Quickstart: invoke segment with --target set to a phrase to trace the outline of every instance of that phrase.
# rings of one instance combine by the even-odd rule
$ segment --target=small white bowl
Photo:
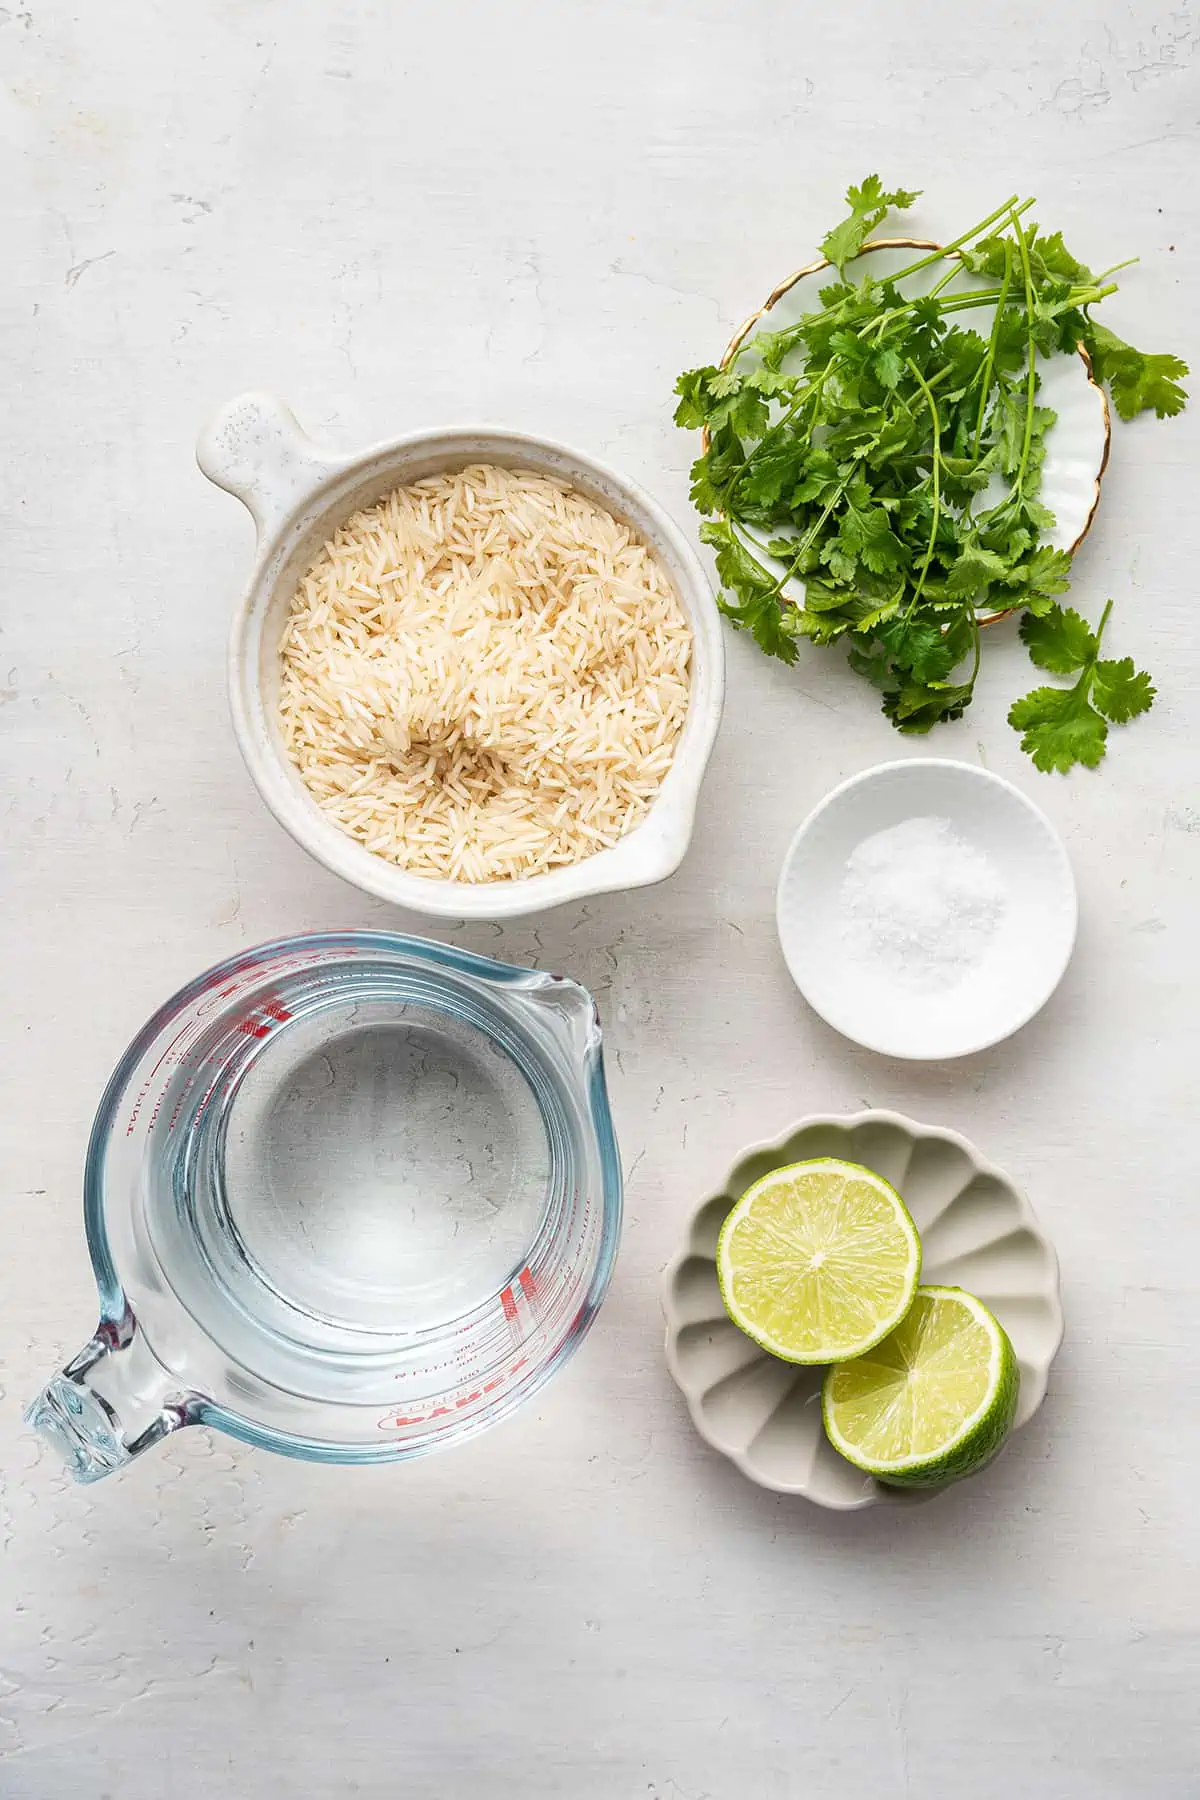
[[[720,622],[710,583],[697,556],[665,510],[636,484],[585,454],[550,441],[492,427],[453,428],[403,436],[349,456],[315,443],[284,404],[265,393],[248,393],[224,406],[201,434],[196,457],[205,476],[243,501],[255,520],[259,539],[252,574],[231,632],[229,678],[235,734],[250,772],[266,804],[295,839],[331,871],[378,898],[430,916],[494,920],[522,915],[603,892],[663,881],[679,866],[690,839],[699,790],[720,721],[724,684],[724,653]],[[412,875],[368,851],[336,826],[316,804],[287,755],[276,719],[280,667],[277,647],[296,584],[326,540],[345,519],[402,484],[478,461],[525,468],[564,479],[634,527],[653,548],[671,577],[693,630],[690,706],[672,765],[644,821],[613,847],[572,866],[523,879],[473,884]]]
[[[978,767],[954,761],[920,758],[877,766],[845,782],[826,797],[800,827],[785,858],[777,893],[777,923],[782,950],[795,983],[815,1011],[843,1035],[881,1054],[913,1060],[946,1060],[980,1051],[1004,1039],[1031,1019],[1055,990],[1068,964],[1076,934],[1077,902],[1073,873],[1060,837],[1042,811],[1009,782]],[[879,961],[859,959],[847,937],[840,895],[848,858],[864,839],[917,816],[942,819],[989,859],[1005,889],[1004,911],[980,961],[957,984],[929,991],[893,978]]]
[[[746,1150],[729,1173],[721,1192],[701,1202],[689,1219],[680,1248],[663,1276],[667,1366],[685,1396],[697,1432],[756,1484],[836,1510],[911,1505],[939,1490],[898,1490],[881,1484],[840,1457],[824,1434],[819,1401],[824,1369],[780,1362],[738,1329],[725,1313],[714,1263],[720,1229],[737,1198],[772,1169],[827,1155],[870,1167],[894,1185],[906,1201],[923,1240],[922,1283],[963,1287],[989,1306],[1010,1336],[1021,1369],[1016,1429],[1028,1422],[1045,1397],[1049,1371],[1064,1334],[1057,1257],[1027,1202],[1008,1178],[956,1132],[922,1125],[894,1112],[872,1111],[850,1116],[807,1118],[778,1140]]]

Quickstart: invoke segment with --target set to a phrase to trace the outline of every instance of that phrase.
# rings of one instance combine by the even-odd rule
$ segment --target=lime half
[[[823,1408],[826,1431],[833,1445],[849,1461],[893,1486],[922,1487],[956,1480],[977,1470],[999,1450],[1011,1428],[1019,1393],[1019,1370],[1010,1340],[998,1321],[978,1299],[958,1288],[921,1287],[911,1309],[895,1330],[865,1356],[831,1369],[823,1382]]]
[[[774,1170],[751,1187],[728,1215],[719,1238],[716,1265],[724,1305],[732,1321],[771,1354],[795,1363],[825,1363],[859,1356],[881,1340],[904,1317],[916,1293],[921,1261],[920,1239],[903,1200],[887,1182],[863,1167],[833,1159],[821,1159]]]

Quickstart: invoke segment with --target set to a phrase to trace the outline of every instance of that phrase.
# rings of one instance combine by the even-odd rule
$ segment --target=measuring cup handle
[[[347,466],[345,460],[320,446],[303,430],[290,408],[270,393],[253,391],[238,396],[221,407],[202,431],[196,447],[197,464],[209,480],[241,499],[254,518],[261,540],[272,536],[302,501],[307,501],[328,478]]]
[[[130,1316],[119,1324],[104,1321],[89,1344],[53,1378],[26,1411],[25,1420],[65,1461],[72,1476],[81,1483],[91,1483],[122,1467],[144,1450],[181,1426],[198,1421],[200,1402],[198,1396],[182,1394],[168,1372],[156,1361]]]

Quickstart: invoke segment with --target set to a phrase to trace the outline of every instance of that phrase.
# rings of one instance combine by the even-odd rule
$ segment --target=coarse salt
[[[843,933],[852,956],[914,990],[933,991],[952,987],[981,964],[1006,910],[1005,887],[988,857],[958,833],[947,818],[913,817],[864,839],[848,858],[839,897]]]

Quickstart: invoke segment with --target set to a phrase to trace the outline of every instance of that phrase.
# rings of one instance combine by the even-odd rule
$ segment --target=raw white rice
[[[298,586],[281,642],[280,724],[289,756],[326,815],[367,849],[412,872],[472,882],[527,876],[576,862],[615,843],[644,817],[671,763],[688,704],[691,631],[676,594],[653,553],[628,526],[558,478],[481,464],[397,489],[338,528]]]

